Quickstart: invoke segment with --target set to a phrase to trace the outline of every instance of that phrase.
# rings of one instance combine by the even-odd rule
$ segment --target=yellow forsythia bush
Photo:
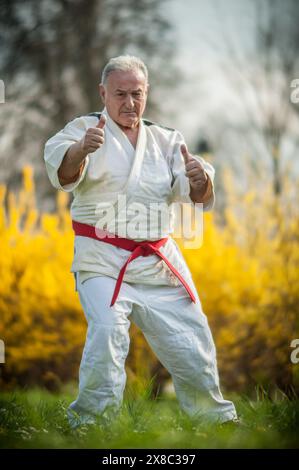
[[[0,286],[0,337],[5,343],[5,364],[0,366],[0,384],[2,388],[12,388],[16,385],[30,385],[34,384],[45,385],[49,388],[58,389],[61,383],[78,378],[78,370],[85,339],[87,325],[75,286],[74,278],[70,270],[73,254],[74,237],[71,225],[71,217],[67,206],[69,194],[57,191],[57,210],[55,214],[39,214],[36,209],[33,170],[29,165],[23,169],[23,186],[18,196],[12,193],[6,194],[5,186],[0,186],[0,239],[1,243]],[[132,344],[128,358],[127,376],[129,382],[138,384],[141,379],[151,377],[151,369],[156,363],[155,357],[144,341],[142,333],[133,323],[131,329]]]
[[[203,245],[197,252],[182,249],[193,276],[206,314],[209,320],[217,347],[218,361],[222,381],[228,389],[243,391],[254,388],[258,383],[270,391],[277,386],[289,395],[299,390],[299,365],[292,364],[290,357],[292,350],[290,346],[291,340],[299,337],[299,208],[294,203],[294,195],[285,182],[286,192],[280,196],[274,196],[270,185],[264,187],[262,192],[249,191],[242,197],[233,193],[234,183],[227,172],[226,181],[227,209],[223,215],[224,223],[218,222],[214,212],[205,214]]]
[[[215,210],[204,214],[204,230],[203,245],[198,249],[185,249],[182,242],[178,240],[194,278],[204,310],[208,318],[217,348],[218,362],[222,384],[228,389],[242,391],[253,389],[257,383],[267,386],[277,385],[284,390],[299,389],[298,367],[290,362],[290,341],[299,336],[299,211],[289,196],[274,197],[270,188],[264,188],[263,193],[250,192],[241,197],[232,191],[233,185],[227,174],[227,208],[220,218]],[[76,379],[86,332],[86,323],[70,269],[73,253],[73,234],[68,206],[68,193],[57,192],[57,210],[55,214],[37,213],[32,168],[25,166],[23,187],[18,195],[6,193],[6,187],[0,187],[0,237],[1,241],[0,288],[0,338],[5,341],[6,363],[1,366],[1,386],[12,387],[18,384],[41,384],[57,388],[61,382]],[[157,361],[138,328],[131,324],[131,344],[127,365],[128,381],[151,376]]]
[[[7,211],[4,207],[5,187],[1,187],[1,214],[0,219],[1,255],[0,274],[2,281],[0,285],[0,336],[5,342],[6,363],[2,370],[2,382],[13,385],[17,383],[55,383],[59,376],[70,378],[74,375],[80,356],[80,350],[83,345],[86,326],[74,288],[74,277],[69,271],[73,248],[73,236],[70,226],[70,221],[65,208],[67,201],[65,193],[58,192],[58,206],[56,214],[37,214],[32,173],[32,168],[26,167],[24,171],[24,184],[18,198],[12,193],[7,195]]]

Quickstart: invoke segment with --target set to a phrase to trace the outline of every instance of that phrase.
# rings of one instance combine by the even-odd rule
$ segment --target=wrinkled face
[[[107,111],[110,116],[121,128],[128,129],[132,129],[138,126],[139,121],[143,114],[146,104],[148,89],[148,85],[142,72],[137,70],[138,71],[114,71],[109,74],[105,85],[100,84],[99,89],[100,95],[106,107]]]

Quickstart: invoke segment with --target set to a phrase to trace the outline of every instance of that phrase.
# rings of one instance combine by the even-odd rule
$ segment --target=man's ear
[[[103,104],[105,104],[106,91],[104,85],[100,83],[99,86],[99,94],[102,100]]]

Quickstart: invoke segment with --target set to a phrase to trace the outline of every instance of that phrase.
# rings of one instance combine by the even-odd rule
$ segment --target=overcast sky
[[[254,33],[254,14],[252,3],[248,0],[194,0],[169,0],[167,7],[169,18],[174,27],[178,45],[177,56],[177,62],[184,71],[185,83],[180,89],[179,100],[182,111],[175,116],[173,126],[179,128],[188,140],[193,141],[207,112],[212,113],[231,106],[234,98],[231,87],[221,70],[221,62],[230,62],[227,50],[227,45],[222,34],[227,35],[233,43],[237,45],[238,49],[248,51],[250,50]],[[171,125],[170,120],[167,124]]]

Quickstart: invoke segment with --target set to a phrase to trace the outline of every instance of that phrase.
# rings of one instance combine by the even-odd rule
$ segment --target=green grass
[[[19,390],[12,393],[0,393],[0,448],[115,448],[122,449],[129,448],[280,448],[299,448],[299,399],[290,400],[279,391],[272,400],[264,393],[257,393],[257,397],[254,401],[244,396],[231,396],[244,425],[240,426],[230,425],[217,425],[205,422],[196,422],[181,411],[175,397],[167,396],[153,400],[149,398],[150,384],[137,392],[126,389],[122,409],[115,420],[99,419],[97,425],[81,426],[75,430],[70,429],[66,416],[66,408],[75,396],[75,388],[67,388],[58,395],[42,389]]]

